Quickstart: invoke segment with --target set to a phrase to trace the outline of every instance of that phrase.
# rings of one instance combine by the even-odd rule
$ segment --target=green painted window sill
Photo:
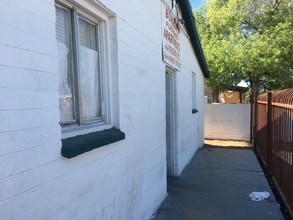
[[[196,109],[192,109],[192,114],[194,114],[198,112],[198,110]]]
[[[62,145],[61,152],[62,156],[68,158],[72,158],[84,153],[103,146],[119,141],[125,139],[125,134],[118,129],[114,128],[110,128],[112,129],[108,129],[83,135],[76,136],[70,138],[62,139]]]

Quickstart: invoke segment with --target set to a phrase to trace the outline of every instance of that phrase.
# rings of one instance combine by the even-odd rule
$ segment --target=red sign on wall
[[[178,70],[182,69],[181,68],[180,53],[180,48],[179,37],[180,31],[179,27],[175,22],[175,16],[171,10],[162,3],[162,43],[163,61],[170,65],[172,67]]]

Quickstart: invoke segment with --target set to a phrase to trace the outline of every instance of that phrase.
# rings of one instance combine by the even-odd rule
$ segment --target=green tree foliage
[[[194,13],[197,27],[211,76],[207,81],[207,85],[213,89],[213,93],[217,94],[222,91],[231,88],[237,80],[246,79],[250,84],[252,89],[258,93],[261,90],[273,90],[287,88],[293,86],[293,5],[292,0],[207,0],[203,6],[195,10]]]

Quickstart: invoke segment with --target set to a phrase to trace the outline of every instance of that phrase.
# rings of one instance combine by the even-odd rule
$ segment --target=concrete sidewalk
[[[260,166],[252,150],[224,148],[208,148],[204,147],[198,151],[180,177],[173,178],[168,178],[168,196],[159,209],[153,219],[162,220],[204,220],[208,219],[217,220],[275,220],[283,219],[282,214]],[[250,200],[249,194],[255,191],[268,191],[271,195],[266,201],[256,202]]]

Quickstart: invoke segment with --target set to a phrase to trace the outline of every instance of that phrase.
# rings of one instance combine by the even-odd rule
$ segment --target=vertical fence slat
[[[269,92],[267,98],[267,149],[266,154],[267,152],[267,174],[270,179],[271,179],[272,171],[272,135],[273,131],[272,133],[272,94],[273,93]]]
[[[253,133],[254,139],[254,149],[255,153],[257,151],[258,139],[258,134],[257,136],[258,132],[257,134],[258,121],[257,121],[259,117],[258,111],[256,110],[258,109],[257,98],[256,93],[255,90],[253,95],[254,97],[254,116],[255,114],[254,120],[255,118],[254,125],[254,129],[253,131],[254,135]]]

